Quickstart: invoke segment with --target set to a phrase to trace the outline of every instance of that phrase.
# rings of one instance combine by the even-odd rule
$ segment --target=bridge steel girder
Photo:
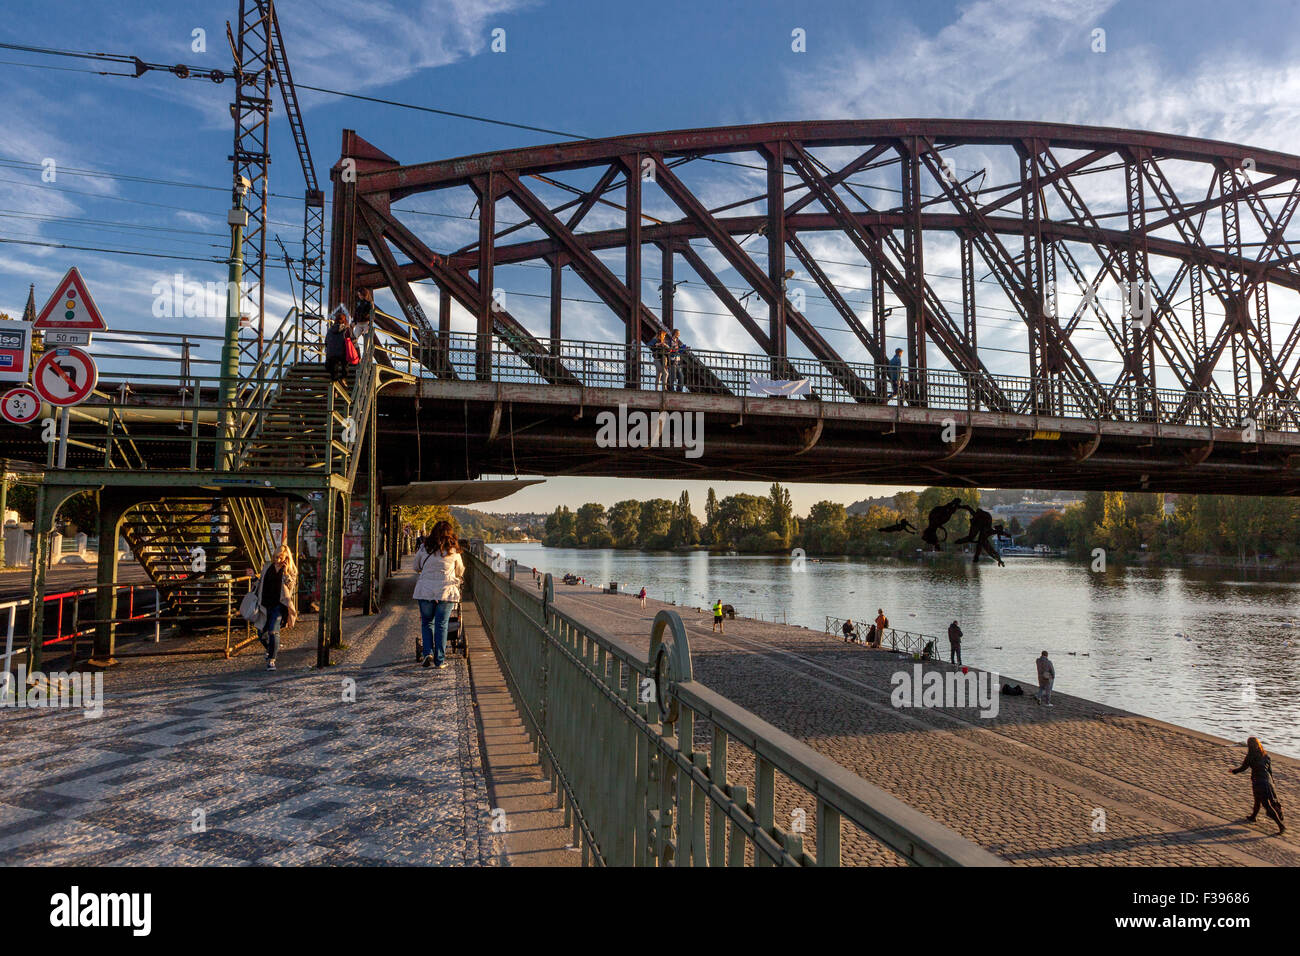
[[[1222,392],[1230,363],[1238,407],[1246,414],[1270,399],[1287,418],[1300,399],[1300,321],[1274,333],[1271,322],[1282,301],[1268,286],[1300,293],[1299,157],[1241,145],[1138,131],[1024,122],[907,119],[803,122],[651,133],[560,143],[403,166],[349,132],[345,133],[345,157],[358,158],[353,179],[342,191],[336,177],[335,240],[331,289],[390,287],[409,313],[407,280],[433,278],[445,303],[454,297],[477,317],[480,340],[503,332],[500,312],[489,318],[492,269],[539,260],[551,267],[551,336],[562,331],[562,269],[571,267],[624,324],[629,348],[673,321],[673,262],[680,254],[737,323],[772,360],[773,375],[786,374],[787,333],[829,370],[845,363],[785,293],[786,258],[792,254],[827,302],[819,315],[832,314],[878,364],[886,355],[884,293],[896,295],[906,309],[910,364],[925,367],[929,343],[976,386],[977,402],[1008,411],[979,350],[994,339],[980,334],[974,283],[981,258],[1026,327],[1031,374],[1045,380],[1064,375],[1075,398],[1103,414],[1122,389],[1152,387],[1169,375],[1190,391]],[[418,193],[473,188],[481,195],[509,195],[527,219],[500,230],[482,202],[478,242],[444,254],[394,239],[398,229],[390,205]],[[1078,307],[1067,322],[1045,305],[1061,264],[1085,293],[1103,282],[1144,282],[1153,322],[1138,329],[1097,305]],[[761,156],[762,192],[709,209],[675,170],[684,164],[737,154]],[[841,233],[861,254],[871,273],[872,317],[868,329],[811,251],[804,232]],[[943,177],[943,151],[964,146],[1020,154],[1005,183],[975,188]],[[962,315],[955,322],[926,272],[926,231],[960,237]],[[705,239],[767,306],[764,330],[690,242]],[[1089,314],[1095,314],[1125,371],[1099,375],[1095,350],[1080,351],[1072,337]],[[643,245],[657,245],[663,255],[662,319],[641,302]],[[902,194],[891,206],[865,203],[858,176],[878,176],[895,165]],[[646,157],[654,162],[654,182],[683,215],[665,222],[650,216],[649,181],[639,178]],[[1122,170],[1123,201],[1102,197],[1089,209],[1088,176]],[[376,251],[374,264],[356,258],[356,242],[385,236],[412,261],[400,264]],[[523,184],[530,176],[576,194],[553,209]],[[598,204],[621,211],[622,228],[608,228],[608,221],[580,230]],[[1228,319],[1215,331],[1207,330],[1206,292],[1224,304]],[[763,235],[768,262],[760,267],[737,239]],[[836,379],[858,401],[870,400],[868,383],[839,374]],[[812,151],[851,149],[851,158],[833,170]],[[625,278],[616,277],[598,256],[621,249]],[[355,216],[362,204],[379,212],[383,236],[365,234],[375,219]],[[591,169],[590,185],[574,186],[552,177]],[[1065,216],[1048,212],[1049,193],[1065,204]],[[1196,169],[1209,170],[1209,188],[1201,195]],[[1197,183],[1193,201],[1179,197],[1187,183]],[[542,238],[504,239],[535,228]],[[1177,264],[1172,278],[1155,260]],[[511,319],[515,340],[528,333]],[[1006,236],[1024,247],[1012,256]],[[448,331],[445,306],[438,326]],[[800,179],[787,187],[786,170]]]

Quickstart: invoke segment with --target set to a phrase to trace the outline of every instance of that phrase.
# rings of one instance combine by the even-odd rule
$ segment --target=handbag
[[[241,600],[239,611],[239,615],[259,630],[265,625],[266,613],[261,606],[256,580],[254,586]]]
[[[360,355],[354,340],[350,335],[345,341],[345,356],[348,365],[357,365],[360,361]]]

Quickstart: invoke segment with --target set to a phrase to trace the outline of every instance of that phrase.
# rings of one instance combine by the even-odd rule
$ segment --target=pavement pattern
[[[256,644],[231,661],[205,658],[136,660],[106,672],[104,716],[88,720],[80,710],[0,710],[0,860],[9,865],[499,865],[505,862],[501,838],[493,833],[467,661],[455,655],[443,671],[415,665],[413,636],[419,624],[407,574],[381,615],[345,618],[346,649],[338,666],[321,672],[314,665],[315,620],[307,618],[289,633],[275,672],[265,671],[263,650]]]
[[[650,600],[643,611],[633,596],[605,594],[587,587],[556,585],[556,606],[563,612],[647,651],[652,620],[660,608],[678,610],[688,631],[696,679],[972,841],[1013,863],[1060,865],[1300,865],[1300,837],[1294,824],[1281,837],[1262,812],[1256,824],[1242,822],[1252,803],[1248,774],[1228,775],[1244,756],[1244,745],[1054,691],[1054,708],[1043,708],[1031,697],[1000,697],[997,717],[984,719],[970,709],[928,707],[903,709],[890,705],[891,675],[913,667],[913,661],[887,651],[873,651],[809,629],[738,618],[725,622],[725,635],[713,634],[711,615]],[[882,865],[902,862],[893,852],[845,824],[844,863]],[[1292,809],[1300,786],[1300,761],[1273,754],[1274,778],[1284,809]],[[809,796],[787,781],[778,781],[777,821],[803,808],[810,825],[815,818]],[[737,783],[752,773],[752,763],[742,756],[727,768]],[[708,729],[699,727],[695,746],[707,752]],[[967,640],[962,647],[967,659],[978,656],[978,645]],[[1020,681],[1028,695],[1035,691],[1034,681]],[[950,669],[937,661],[924,669]],[[811,825],[804,845],[814,841]]]

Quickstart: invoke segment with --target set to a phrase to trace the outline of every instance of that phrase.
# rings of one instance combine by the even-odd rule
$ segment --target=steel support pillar
[[[641,154],[635,154],[625,173],[626,183],[625,224],[627,240],[625,246],[625,283],[629,292],[625,330],[625,341],[627,360],[625,366],[625,386],[631,389],[639,388],[641,376],[641,355],[642,333],[641,319],[642,297],[642,246],[641,235],[642,205]]]
[[[489,381],[491,376],[491,342],[493,323],[492,312],[499,307],[495,302],[494,271],[494,242],[497,187],[494,175],[490,172],[474,181],[479,200],[478,291],[478,307],[476,319],[476,380]]]
[[[118,553],[118,539],[126,512],[138,501],[135,497],[127,498],[104,491],[100,493],[98,524],[98,545],[96,579],[94,658],[101,664],[112,664],[116,641],[117,587],[119,566]]]

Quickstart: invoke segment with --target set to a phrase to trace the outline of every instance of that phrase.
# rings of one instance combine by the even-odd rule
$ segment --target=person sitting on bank
[[[842,630],[845,642],[855,641],[854,625],[851,619],[846,619],[842,626]]]
[[[297,620],[297,571],[289,546],[282,544],[263,568],[259,578],[260,609],[264,615],[264,626],[258,631],[259,640],[266,649],[266,670],[276,671],[276,660],[280,646],[280,627],[292,627]]]

